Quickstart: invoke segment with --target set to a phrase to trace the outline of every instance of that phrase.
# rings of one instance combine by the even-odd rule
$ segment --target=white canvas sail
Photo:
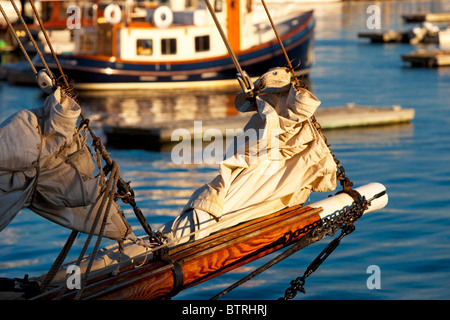
[[[180,216],[165,226],[162,230],[170,239],[177,239],[196,231],[194,239],[200,238],[220,229],[268,214],[289,206],[304,203],[311,191],[327,191],[335,189],[337,168],[330,150],[318,133],[310,119],[321,102],[310,92],[304,88],[296,89],[291,80],[291,73],[284,68],[276,68],[266,73],[255,82],[256,97],[253,101],[243,92],[236,96],[236,108],[242,112],[256,111],[245,127],[243,133],[236,138],[236,143],[230,147],[225,158],[219,165],[219,175],[214,179],[194,192]]]
[[[76,129],[76,122],[82,110],[73,99],[64,95],[59,88],[48,97],[42,107],[34,109],[20,111],[3,122],[0,127],[0,231],[4,229],[21,209],[28,208],[49,220],[71,229],[87,233],[91,231],[92,226],[99,204],[96,204],[102,184],[101,178],[92,176],[95,166],[81,134]],[[123,218],[120,209],[114,202],[105,230],[105,236],[117,240],[124,238],[130,231],[130,227]],[[98,234],[100,227],[101,221],[94,233]]]

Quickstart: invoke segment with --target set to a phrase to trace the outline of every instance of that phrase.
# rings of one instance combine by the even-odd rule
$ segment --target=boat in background
[[[60,54],[73,53],[75,46],[72,35],[72,30],[67,28],[67,16],[66,14],[71,3],[60,0],[41,0],[36,2],[35,7],[40,14],[55,51]],[[22,5],[21,1],[14,1],[14,4],[20,12],[23,19],[27,25],[31,34],[38,45],[40,50],[44,50],[50,52],[45,44],[46,41],[37,21],[34,17],[31,5],[26,0]],[[13,5],[10,1],[0,1],[0,3],[5,11],[10,21],[14,26],[19,39],[28,53],[35,53],[36,50],[28,37],[28,35],[17,14]],[[0,14],[0,33],[9,51],[19,50],[18,43],[9,33],[5,19]],[[79,0],[78,4],[84,13],[84,17],[80,23],[84,25],[92,25],[92,19],[89,15],[89,8],[84,8],[83,2]]]
[[[9,19],[12,23],[17,22],[18,18],[15,11],[13,6],[9,0],[0,0],[0,4],[6,13]],[[7,28],[7,24],[3,16],[1,14],[0,17],[0,30],[2,30]],[[25,8],[21,8],[21,2],[18,0],[14,0],[14,4],[23,12]]]
[[[411,67],[424,67],[433,68],[442,67],[446,67],[450,66],[450,50],[438,49],[427,50],[425,49],[420,49],[401,56],[403,62],[410,63]]]
[[[73,30],[76,47],[74,54],[57,56],[61,66],[77,90],[96,90],[195,87],[236,85],[236,69],[211,17],[201,1],[186,8],[184,1],[174,0],[168,5],[144,6],[140,3],[121,2],[109,3],[97,2],[93,5],[94,21],[93,26],[83,26]],[[251,77],[259,76],[262,70],[286,64],[285,58],[267,18],[262,20],[261,12],[254,12],[249,2],[242,0],[225,1],[216,0],[213,4],[215,12],[226,34],[231,47],[244,71]],[[312,11],[301,11],[274,21],[285,46],[288,55],[294,62],[298,74],[307,74],[314,61],[313,40],[314,20]],[[50,56],[45,58],[50,66],[58,75],[54,61]]]
[[[442,28],[429,22],[425,22],[409,30],[399,31],[394,30],[380,31],[366,31],[357,33],[359,38],[369,38],[374,43],[408,43],[415,45],[423,43],[427,44],[432,43],[440,45],[446,45],[450,44],[450,27]]]

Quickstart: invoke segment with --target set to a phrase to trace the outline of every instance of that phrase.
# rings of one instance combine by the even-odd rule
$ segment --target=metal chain
[[[283,236],[276,241],[272,243],[268,246],[266,246],[258,251],[262,252],[270,247],[276,247],[280,245],[286,245],[290,243],[295,239],[300,237],[303,233],[303,236],[289,248],[262,266],[256,269],[249,274],[243,278],[222,291],[208,300],[216,300],[224,295],[234,289],[258,275],[265,271],[276,264],[287,258],[296,252],[308,246],[311,242],[307,239],[306,234],[310,233],[313,229],[319,226],[322,222],[318,220],[314,222],[294,231],[290,231],[286,232]]]
[[[318,241],[328,235],[333,236],[337,230],[342,229],[340,236],[332,241],[327,246],[307,268],[303,275],[290,282],[290,287],[285,290],[284,297],[279,300],[285,300],[292,299],[296,296],[298,292],[306,293],[304,286],[306,278],[316,271],[318,268],[339,245],[343,237],[353,232],[355,229],[354,223],[360,218],[365,210],[370,206],[370,201],[382,195],[380,194],[369,200],[366,200],[365,197],[361,197],[361,201],[357,201],[348,209],[345,208],[324,219],[324,223],[319,227],[312,231],[310,235],[311,239],[311,243]]]

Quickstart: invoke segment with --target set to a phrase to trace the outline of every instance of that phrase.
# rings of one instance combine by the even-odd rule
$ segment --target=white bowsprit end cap
[[[379,183],[374,182],[366,185],[361,186],[354,189],[357,191],[368,200],[371,200],[371,204],[364,214],[378,210],[382,209],[387,205],[388,201],[388,197],[385,186]],[[311,204],[308,206],[315,207],[322,207],[323,210],[320,215],[322,219],[328,216],[340,211],[344,208],[349,207],[353,204],[354,200],[351,196],[345,193],[340,193],[333,196],[317,202]],[[376,197],[375,200],[371,198]]]

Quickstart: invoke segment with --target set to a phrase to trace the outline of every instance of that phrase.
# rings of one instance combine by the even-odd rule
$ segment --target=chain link
[[[316,271],[317,269],[326,259],[339,245],[343,237],[351,233],[355,230],[354,222],[358,220],[371,203],[364,198],[363,196],[360,201],[356,201],[350,208],[345,208],[324,219],[322,225],[314,229],[309,236],[311,243],[318,241],[327,236],[333,236],[340,229],[342,229],[340,236],[332,241],[328,245],[307,268],[303,275],[290,282],[290,287],[285,290],[284,297],[280,298],[280,300],[287,300],[292,299],[296,296],[298,292],[306,293],[304,286],[306,278]]]

